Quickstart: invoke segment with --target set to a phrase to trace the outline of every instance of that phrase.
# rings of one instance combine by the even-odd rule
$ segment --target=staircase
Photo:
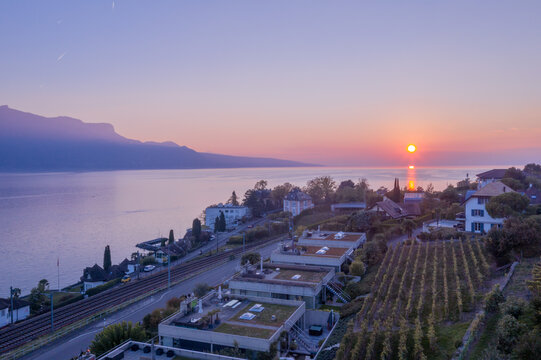
[[[351,297],[346,293],[337,285],[332,283],[333,282],[327,282],[326,287],[329,291],[340,299],[343,303],[347,303],[351,301]]]
[[[292,322],[286,322],[286,326],[290,327],[289,333],[293,339],[295,339],[298,345],[305,349],[308,353],[313,354],[317,352],[318,348],[317,344],[314,344],[312,341],[299,326]]]

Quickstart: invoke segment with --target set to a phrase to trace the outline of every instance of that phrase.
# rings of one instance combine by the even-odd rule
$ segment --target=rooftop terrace
[[[244,281],[252,281],[262,283],[271,283],[283,285],[310,286],[308,287],[317,286],[332,270],[326,267],[310,266],[303,266],[284,264],[271,264],[265,263],[263,266],[263,272],[261,272],[259,268],[254,266],[242,272],[234,277],[233,280]]]

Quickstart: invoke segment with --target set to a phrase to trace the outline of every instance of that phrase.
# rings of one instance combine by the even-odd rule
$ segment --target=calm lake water
[[[8,297],[10,285],[21,288],[24,295],[42,278],[49,279],[52,288],[57,288],[57,257],[60,264],[60,285],[63,287],[78,281],[84,267],[103,262],[103,248],[109,243],[111,248],[113,263],[117,263],[135,251],[135,243],[167,235],[170,229],[174,229],[176,237],[182,236],[195,217],[199,216],[207,205],[226,201],[234,189],[240,197],[260,179],[267,180],[270,187],[287,182],[301,186],[316,176],[331,175],[337,182],[348,179],[367,178],[372,189],[383,185],[391,189],[395,177],[399,177],[402,188],[413,180],[416,185],[425,186],[432,182],[436,189],[442,189],[448,184],[463,179],[468,172],[472,178],[476,173],[486,170],[482,168],[420,168],[413,170],[402,168],[260,168],[250,169],[122,171],[70,173],[0,174],[0,242],[3,255],[0,264],[0,297]]]

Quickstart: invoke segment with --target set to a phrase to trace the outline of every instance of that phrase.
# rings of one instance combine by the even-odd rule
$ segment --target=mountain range
[[[233,156],[198,152],[185,146],[180,146],[173,142],[144,142],[126,138],[115,132],[114,127],[107,123],[86,123],[77,119],[63,116],[50,118],[16,110],[5,105],[0,107],[0,171],[82,171],[105,170],[160,169],[241,168],[246,167],[294,167],[314,165],[292,161],[268,158]]]

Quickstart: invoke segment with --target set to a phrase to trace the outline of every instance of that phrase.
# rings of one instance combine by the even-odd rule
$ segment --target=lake
[[[113,263],[119,262],[136,250],[135,243],[167,235],[172,228],[177,238],[184,235],[185,230],[190,227],[193,219],[200,216],[207,205],[226,201],[234,189],[241,200],[245,191],[261,179],[267,180],[270,187],[287,182],[301,186],[316,176],[331,175],[337,182],[348,179],[355,181],[364,177],[375,190],[383,185],[392,189],[395,176],[399,178],[402,187],[414,180],[415,186],[433,183],[437,191],[464,178],[486,170],[485,168],[420,168],[413,170],[405,168],[341,168],[317,167],[313,168],[276,168],[123,171],[63,173],[0,174],[0,240],[3,256],[0,262],[0,297],[8,297],[10,286],[19,287],[25,295],[43,278],[48,279],[52,288],[58,288],[57,271],[57,258],[60,263],[60,287],[78,282],[84,267],[97,263],[103,265],[103,248],[109,244],[111,248]]]

